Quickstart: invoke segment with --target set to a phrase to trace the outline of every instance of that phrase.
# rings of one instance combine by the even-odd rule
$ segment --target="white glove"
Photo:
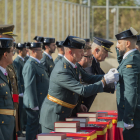
[[[116,81],[116,82],[119,81],[119,74],[116,68],[112,68],[114,69],[110,69],[108,73],[104,75],[104,76],[106,83],[107,84],[112,83]]]
[[[21,93],[20,92],[19,97],[22,97],[23,99],[23,93]]]
[[[124,121],[124,127],[128,130],[134,127],[134,124],[126,124]]]

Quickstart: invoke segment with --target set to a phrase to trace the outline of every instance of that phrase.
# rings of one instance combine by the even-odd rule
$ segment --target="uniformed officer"
[[[117,85],[116,92],[117,99],[118,117],[118,121],[117,126],[124,129],[123,132],[123,136],[124,140],[139,140],[140,138],[140,112],[139,114],[140,108],[140,65],[139,60],[140,62],[140,56],[139,51],[135,48],[137,40],[136,36],[137,32],[134,28],[131,27],[131,28],[116,35],[115,35],[118,41],[117,47],[119,52],[119,55],[122,56],[122,60],[120,62],[118,69],[120,77],[120,79]]]
[[[65,55],[55,66],[51,74],[48,94],[44,101],[42,105],[40,117],[40,123],[42,127],[42,131],[43,133],[47,133],[53,130],[54,130],[54,122],[59,121],[64,121],[65,119],[66,118],[70,116],[73,109],[76,105],[79,97],[79,95],[85,96],[87,97],[103,91],[103,87],[105,84],[109,84],[111,82],[118,81],[119,77],[119,75],[115,69],[114,72],[111,70],[104,76],[102,75],[98,76],[94,76],[88,75],[83,71],[79,71],[79,69],[75,64],[80,61],[83,56],[83,49],[85,45],[85,41],[83,39],[73,36],[68,36],[64,42],[63,45],[65,48]],[[84,81],[90,83],[90,85],[86,86],[82,85],[79,80],[79,75],[82,75]]]
[[[91,48],[89,45],[85,45],[84,50],[84,55],[81,60],[80,62],[76,63],[77,67],[80,67],[78,68],[84,70],[84,68],[89,67],[91,66],[93,57],[92,53]],[[76,117],[77,115],[77,113],[82,112],[87,112],[88,110],[86,106],[84,105],[82,101],[83,101],[83,97],[81,96],[79,96],[78,103],[74,109],[73,110],[71,115],[72,117]],[[88,85],[88,83],[85,83],[82,79],[81,75],[79,75],[79,79],[81,84],[86,85]]]
[[[62,45],[64,41],[56,41],[57,51],[58,49],[58,55],[54,62],[55,65],[60,59],[62,59],[63,56],[64,58],[64,46]]]
[[[114,43],[104,39],[98,37],[94,37],[94,40],[91,47],[92,47],[93,60],[92,61],[92,66],[90,67],[85,68],[86,72],[90,74],[97,75],[105,74],[103,70],[102,70],[100,66],[100,62],[106,60],[104,59],[108,56],[108,52],[111,52],[110,47],[111,49],[111,47]],[[93,95],[90,97],[85,98],[85,96],[83,99],[84,105],[87,106],[88,110],[89,110],[91,106],[97,95],[96,93],[95,95]],[[114,83],[112,84],[107,85],[104,89],[104,92],[114,93],[115,87]]]
[[[21,126],[21,131],[18,132],[19,137],[21,134],[22,136],[22,131],[25,129],[27,121],[27,117],[25,109],[23,107],[23,99],[24,87],[24,83],[22,74],[22,70],[24,65],[24,58],[26,55],[26,45],[21,43],[17,43],[16,47],[18,55],[15,59],[13,63],[14,63],[15,68],[17,76],[18,87],[19,97],[19,109],[20,119],[19,117]]]
[[[90,40],[91,39],[87,38],[83,40],[87,41],[86,42],[86,45],[91,46]]]
[[[16,122],[16,131],[17,133],[20,129],[19,113],[19,95],[18,91],[17,78],[15,70],[13,63],[9,65],[6,67],[7,73],[8,71],[8,76],[10,80],[12,88],[13,94],[12,94],[14,105],[15,110],[16,108],[16,118],[15,116]],[[15,46],[16,44],[15,41],[13,46],[14,50],[13,52],[15,55],[15,48],[16,50]],[[22,137],[20,136],[24,136],[24,134],[20,134],[19,136]]]
[[[140,35],[137,35],[137,39],[136,48],[140,53]]]
[[[46,70],[46,73],[47,71],[49,78],[50,76],[50,75],[54,67],[54,63],[51,55],[52,55],[53,52],[54,54],[56,47],[55,42],[55,38],[44,38],[42,42],[43,42],[43,50],[44,48],[43,58],[41,59],[41,63],[45,66]]]
[[[23,97],[23,101],[27,114],[27,121],[26,136],[26,140],[33,140],[35,139],[37,134],[38,134],[39,124],[39,117],[41,106],[43,101],[46,97],[48,92],[49,79],[45,70],[45,68],[40,62],[41,57],[42,59],[42,43],[38,42],[39,43],[34,43],[26,44],[29,46],[30,56],[30,57],[25,64],[23,70],[22,75],[23,73],[24,85],[25,89]]]
[[[29,59],[30,55],[28,46],[26,44],[28,43],[25,43],[26,47],[26,57],[25,55],[24,60],[25,64],[28,59]]]
[[[7,73],[8,71],[8,76],[11,82],[13,94],[12,96],[13,96],[14,107],[16,110],[16,118],[15,116],[16,120],[16,131],[17,133],[20,129],[19,114],[19,108],[18,106],[19,102],[18,98],[19,100],[18,93],[19,95],[18,90],[17,83],[17,79],[14,66],[13,63],[9,65],[6,67]],[[14,40],[13,36],[14,37],[18,36],[14,34],[13,35],[14,25],[0,25],[0,38],[6,38],[4,37],[8,38],[12,38],[13,40],[14,41]],[[14,42],[14,46],[13,44],[14,49],[14,51],[16,47],[16,43]],[[15,54],[15,50],[14,52]]]
[[[7,70],[6,72],[6,67],[10,64],[12,64],[13,60],[12,61],[13,53],[13,39],[5,38],[0,38],[0,140],[16,140],[15,133],[16,135],[14,128],[15,130],[15,120],[16,110],[14,110],[14,106],[12,96],[12,91],[11,84],[9,80]]]

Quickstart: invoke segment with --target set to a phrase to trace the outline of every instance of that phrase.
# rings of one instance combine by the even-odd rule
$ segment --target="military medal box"
[[[90,125],[86,127],[82,127],[79,129],[84,130],[96,130],[97,136],[97,140],[106,140],[107,134],[107,125],[105,124],[98,124],[96,125]]]
[[[57,132],[71,132],[75,133],[79,131],[80,129],[80,122],[78,121],[57,121],[59,122],[55,122],[54,125],[54,131]]]
[[[100,112],[107,112],[109,116],[110,115],[113,115],[118,116],[118,112],[115,110],[100,110],[96,111],[99,113]]]
[[[67,137],[83,137],[87,139],[85,140],[97,140],[97,134],[95,130],[80,130],[79,132],[75,133],[65,133]],[[55,132],[50,132],[53,133],[57,133]]]
[[[57,133],[42,133],[37,135],[37,140],[63,140],[67,138],[66,135],[67,134]]]
[[[113,140],[113,129],[112,120],[99,120],[96,122],[88,122],[89,125],[94,124],[92,125],[99,124],[103,124],[107,125],[107,140]]]
[[[72,118],[67,118],[64,120],[69,121],[80,121],[80,127],[86,127],[88,125],[89,119],[90,118],[84,117],[74,117]]]
[[[95,121],[96,122],[98,118],[98,113],[96,112],[88,112],[86,113],[77,113],[77,117],[88,117],[90,119],[88,120],[94,122]]]

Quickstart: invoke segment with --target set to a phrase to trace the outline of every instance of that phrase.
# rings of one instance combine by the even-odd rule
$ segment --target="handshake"
[[[108,73],[104,75],[104,79],[106,83],[106,84],[115,83],[113,82],[118,82],[119,80],[119,74],[116,68],[111,68],[113,69],[110,69]]]

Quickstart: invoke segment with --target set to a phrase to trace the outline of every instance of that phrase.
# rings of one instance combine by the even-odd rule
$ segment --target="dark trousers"
[[[127,130],[128,129],[124,129],[123,132],[123,139],[126,140],[140,140],[140,128],[134,128]]]
[[[50,133],[51,131],[55,131],[50,129],[49,129],[41,125],[42,131],[42,133]]]
[[[2,122],[0,125],[0,140],[16,140],[16,136],[15,125],[15,117],[13,116],[9,116],[5,118],[7,118],[9,117],[9,120],[5,120],[3,124]]]
[[[26,107],[27,119],[26,136],[26,140],[32,140],[36,139],[36,135],[38,134],[39,128],[39,110],[34,110],[27,108]]]
[[[23,130],[25,130],[27,122],[27,115],[25,109],[24,107],[23,109],[23,98],[21,97],[19,97],[19,115],[20,119],[19,117],[20,121],[20,131],[18,131],[18,134],[21,134]]]

